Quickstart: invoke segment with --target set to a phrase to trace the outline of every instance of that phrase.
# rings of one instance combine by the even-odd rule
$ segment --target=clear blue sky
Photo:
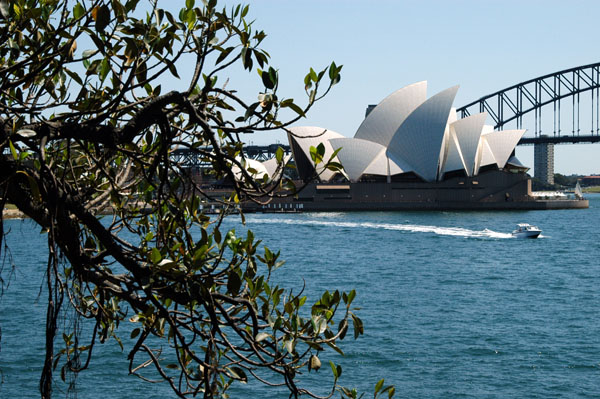
[[[598,49],[599,34],[600,0],[579,1],[475,0],[436,1],[280,0],[259,0],[250,2],[250,19],[255,19],[255,27],[264,30],[268,36],[262,46],[272,55],[271,64],[280,70],[282,92],[299,100],[303,95],[303,77],[310,67],[324,68],[332,61],[344,65],[341,84],[315,108],[301,124],[325,127],[351,138],[362,121],[367,104],[377,103],[397,89],[417,81],[428,80],[428,96],[456,84],[461,85],[454,105],[458,107],[488,94],[525,80],[564,69],[600,61]],[[555,148],[555,171],[564,174],[579,173],[583,174],[600,173],[600,144],[560,145]],[[247,85],[248,74],[232,75],[229,85],[253,96],[257,91],[256,86]],[[533,167],[533,147],[517,147],[517,155],[524,164]],[[257,137],[246,139],[261,144],[285,140],[284,136]],[[233,0],[221,4],[237,4]]]

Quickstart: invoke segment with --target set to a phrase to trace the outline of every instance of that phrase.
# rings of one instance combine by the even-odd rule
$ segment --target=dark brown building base
[[[272,212],[318,212],[341,211],[384,211],[407,210],[531,210],[588,208],[589,204],[588,200],[568,199],[553,199],[537,200],[531,196],[531,180],[526,173],[515,173],[499,170],[493,170],[481,173],[475,177],[454,177],[441,182],[402,182],[314,183],[309,184],[295,196],[275,201],[265,205],[248,204],[243,207],[247,211]]]

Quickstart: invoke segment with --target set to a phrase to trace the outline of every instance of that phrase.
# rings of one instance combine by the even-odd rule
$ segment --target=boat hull
[[[538,237],[541,233],[541,231],[527,231],[525,232],[513,232],[513,236],[517,238],[525,238],[534,239]]]

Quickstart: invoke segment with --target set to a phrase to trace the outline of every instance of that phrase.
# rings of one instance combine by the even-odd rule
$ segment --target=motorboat
[[[538,227],[525,223],[517,224],[517,228],[512,233],[513,236],[519,238],[536,238],[540,235],[541,231]]]

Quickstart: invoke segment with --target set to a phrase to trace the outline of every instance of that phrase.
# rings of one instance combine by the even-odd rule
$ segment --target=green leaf
[[[331,156],[330,156],[329,160],[332,161],[342,149],[344,147],[340,147],[340,148],[335,149]]]
[[[268,74],[269,76],[271,81],[273,82],[274,86],[277,86],[278,80],[278,76],[277,72],[274,68],[270,67],[269,68]]]
[[[224,60],[234,49],[234,47],[229,47],[221,51],[221,53],[217,59],[215,63],[215,65],[218,64]]]
[[[106,4],[101,6],[97,7],[93,10],[92,15],[96,22],[96,30],[103,33],[105,29],[109,24],[111,20],[111,15],[109,7]]]
[[[247,14],[249,10],[249,5],[246,5],[243,9],[241,15],[242,19],[243,17],[244,19]]]
[[[340,333],[340,338],[342,341],[345,337],[348,330],[348,323],[347,319],[342,319],[338,325],[338,330]]]
[[[348,308],[350,306],[356,295],[356,291],[354,289],[350,291],[348,295],[347,296],[344,292],[343,298]]]
[[[177,68],[175,66],[171,61],[165,58],[165,59],[162,60],[167,64],[169,70],[175,77],[180,78],[180,77],[178,74]]]
[[[395,388],[394,386],[390,386],[390,388],[388,392],[388,398],[390,399],[394,396],[395,392]]]
[[[275,157],[277,161],[277,163],[281,163],[283,161],[284,151],[281,147],[278,147],[275,154]]]
[[[110,71],[110,64],[108,58],[104,58],[100,64],[99,75],[101,81],[104,81],[106,77]]]
[[[311,158],[313,162],[317,165],[323,161],[322,153],[321,155],[318,147],[311,146],[309,151],[310,151]],[[323,146],[322,142],[319,146]]]
[[[162,257],[162,256],[159,249],[155,247],[153,247],[151,253],[151,259],[152,263],[157,264],[161,261]]]
[[[195,3],[194,0],[186,0],[186,7],[187,9],[191,9],[193,8]]]
[[[380,379],[382,380],[379,380],[375,387],[375,397],[377,394],[381,389],[382,388],[384,383],[384,379]]]
[[[112,9],[119,23],[120,23],[124,22],[127,15],[127,12],[124,6],[122,5],[120,0],[112,0],[111,3],[112,5]],[[159,21],[162,20],[162,15],[160,14],[165,12],[161,10],[156,11],[158,12],[156,13],[160,15]]]
[[[323,70],[319,72],[318,75],[318,81],[322,81],[321,80],[324,75],[326,71],[327,70]]]
[[[343,351],[336,345],[331,342],[326,342],[326,344],[342,356],[345,356]],[[326,333],[325,335],[327,335]]]
[[[134,329],[133,329],[130,335],[131,340],[132,339],[135,338],[139,335],[140,332],[140,328],[136,328]]]
[[[253,116],[253,115],[256,110],[256,108],[261,104],[258,102],[256,102],[252,104],[246,109],[246,111],[244,116],[244,120],[246,120]]]
[[[261,71],[261,75],[262,81],[266,89],[273,89],[275,86],[275,82],[272,77],[271,74],[266,71]]]
[[[82,81],[80,76],[76,73],[66,68],[62,69],[74,80],[78,83],[78,84],[83,85],[83,81]]]
[[[233,377],[234,378],[239,381],[245,383],[247,382],[247,378],[246,374],[242,368],[235,366],[228,368],[228,370]]]
[[[305,111],[293,102],[293,99],[289,99],[282,102],[281,106],[284,107],[289,107],[299,115],[303,117],[305,117]]]
[[[147,73],[147,67],[146,62],[142,62],[138,67],[135,73],[136,78],[139,83],[144,85],[148,83],[146,83]]]
[[[19,159],[19,157],[17,153],[16,149],[13,144],[10,140],[8,141],[11,153],[15,161]]]
[[[81,18],[85,13],[85,10],[83,6],[79,3],[78,3],[74,6],[73,11],[73,16],[77,19]]]
[[[354,332],[354,338],[357,339],[359,335],[365,334],[364,333],[364,327],[361,319],[356,316],[353,313],[352,316]]]
[[[228,292],[236,296],[238,295],[241,285],[241,280],[238,274],[235,270],[231,270],[228,277],[227,286]]]
[[[72,334],[66,335],[68,334],[64,333],[62,335],[64,341],[68,346],[70,343],[72,338]]]
[[[327,169],[333,171],[340,171],[344,168],[343,167],[340,163],[336,162],[328,162],[327,165]]]
[[[253,63],[251,55],[252,55],[252,50],[247,47],[244,47],[241,51],[241,57],[244,68],[248,70],[252,70]]]
[[[332,86],[336,84],[341,80],[341,76],[340,72],[342,68],[342,66],[337,67],[334,61],[332,63],[329,68],[329,77],[331,81]]]
[[[337,74],[337,67],[335,63],[336,62],[332,62],[329,68],[329,77],[332,81],[336,78]]]
[[[357,393],[356,389],[353,389],[351,390],[345,387],[340,387],[340,388],[342,392],[347,398],[356,399],[357,395]]]
[[[324,157],[325,151],[325,147],[323,143],[319,143],[316,149],[317,149],[317,153],[320,155],[321,159]]]
[[[330,360],[329,362],[332,370],[333,375],[336,381],[339,377],[338,372],[336,365]]]
[[[312,83],[311,74],[310,72],[305,76],[304,80],[305,86],[305,90],[307,90],[307,91],[312,87]]]

